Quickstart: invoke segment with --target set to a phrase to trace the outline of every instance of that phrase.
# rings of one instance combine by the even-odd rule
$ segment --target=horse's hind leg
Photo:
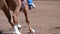
[[[27,23],[29,28],[29,31],[35,33],[35,32],[34,28],[33,30],[30,24],[28,23],[30,23],[27,15],[27,11],[25,10],[24,9],[24,13],[26,20]]]
[[[26,3],[25,8],[23,11],[26,19],[26,23],[27,22],[29,29],[29,31],[35,33],[34,28],[33,30],[30,24],[29,25],[28,13],[27,14],[28,10],[28,5]]]
[[[12,27],[13,27],[13,23],[11,17],[9,10],[5,7],[7,6],[3,6],[2,9],[8,20]]]

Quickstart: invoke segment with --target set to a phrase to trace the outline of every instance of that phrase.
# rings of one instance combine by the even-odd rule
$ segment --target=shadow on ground
[[[3,34],[3,31],[0,31],[0,34]]]
[[[3,31],[0,31],[0,34],[13,34],[11,33],[3,33]]]
[[[60,27],[56,27],[49,29],[48,33],[53,34],[60,34]]]

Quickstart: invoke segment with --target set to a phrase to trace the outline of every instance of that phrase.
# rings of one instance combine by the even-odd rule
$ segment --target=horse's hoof
[[[21,25],[17,24],[19,25],[17,25],[18,29],[21,29]]]
[[[33,29],[32,28],[30,32],[32,33],[35,33],[35,30]]]
[[[14,30],[14,33],[12,34],[21,34],[18,30]]]
[[[12,34],[22,34],[18,31],[14,31],[14,33]]]
[[[19,31],[17,26],[14,26],[14,33],[12,34],[21,34]]]

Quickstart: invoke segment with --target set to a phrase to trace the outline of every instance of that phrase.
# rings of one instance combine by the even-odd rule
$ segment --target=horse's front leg
[[[18,5],[13,13],[13,17],[14,25],[14,34],[21,34],[18,29],[18,16],[19,12],[19,8]]]
[[[18,25],[17,27],[18,23],[18,18],[19,12],[21,5],[21,0],[16,0],[19,2],[16,3],[17,5],[14,11],[13,10],[13,15],[14,27],[14,34],[21,34],[18,29]],[[15,0],[15,2],[16,2],[16,1]]]
[[[26,2],[25,7],[25,9],[23,10],[26,20],[27,23],[29,28],[29,31],[35,33],[35,32],[34,28],[33,30],[30,24],[28,23],[30,23],[29,20],[28,16],[28,12],[29,8],[28,10],[28,4]]]

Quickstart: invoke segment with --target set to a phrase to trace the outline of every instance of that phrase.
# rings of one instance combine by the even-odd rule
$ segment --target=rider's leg
[[[33,8],[35,8],[36,7],[34,3],[33,4],[33,0],[28,0],[28,5]]]

